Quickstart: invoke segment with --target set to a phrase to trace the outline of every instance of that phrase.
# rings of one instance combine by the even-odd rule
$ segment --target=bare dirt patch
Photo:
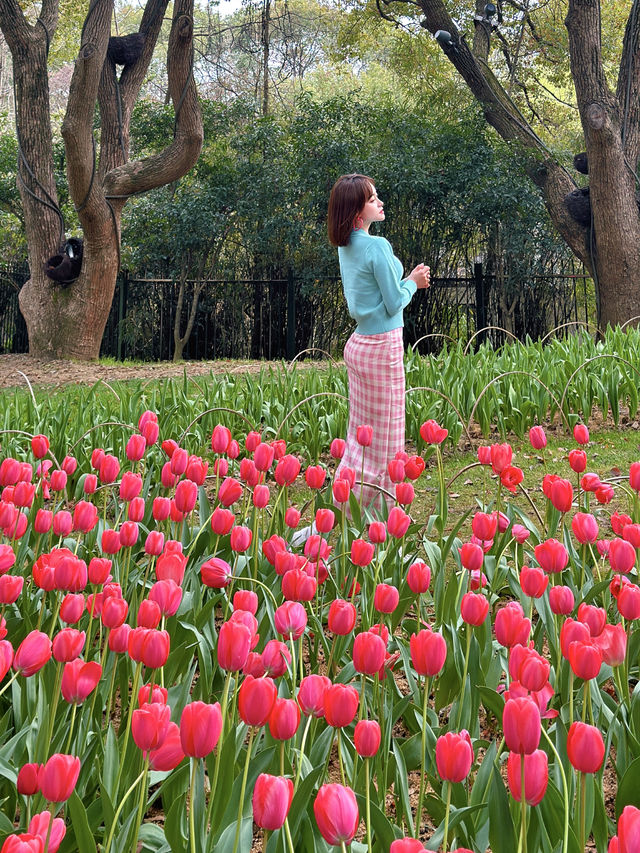
[[[129,364],[94,362],[80,362],[68,360],[48,360],[35,358],[26,354],[0,355],[0,388],[27,387],[27,381],[32,385],[60,386],[67,384],[94,384],[101,381],[108,382],[121,380],[181,378],[186,373],[188,377],[216,374],[241,373],[258,373],[266,366],[280,364],[261,361],[230,361],[164,362]],[[323,363],[315,361],[296,362],[297,369],[322,368]]]

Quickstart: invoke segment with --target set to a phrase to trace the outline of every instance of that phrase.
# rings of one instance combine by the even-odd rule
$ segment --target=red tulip
[[[22,766],[19,771],[16,784],[18,793],[24,796],[31,796],[40,790],[39,783],[39,773],[42,765],[37,763],[29,763]]]
[[[190,455],[185,472],[185,478],[189,481],[193,482],[196,486],[201,486],[204,484],[208,471],[209,462],[196,455]]]
[[[317,579],[308,575],[305,570],[299,569],[293,569],[286,572],[282,578],[282,591],[285,599],[292,601],[310,601],[315,597],[317,585]]]
[[[354,837],[359,823],[359,813],[355,795],[351,788],[336,784],[324,784],[319,790],[314,801],[314,815],[321,835],[328,844],[337,846],[343,843],[350,844]]]
[[[53,512],[45,509],[38,509],[36,515],[33,526],[36,533],[40,535],[46,534],[51,529],[53,520]],[[3,548],[10,548],[10,546],[2,545],[0,548],[0,553]],[[0,565],[2,561],[0,556]]]
[[[634,620],[640,618],[640,588],[634,584],[631,583],[623,585],[617,597],[617,607],[620,614],[624,618],[628,620]]]
[[[571,524],[573,532],[579,543],[592,543],[597,540],[599,530],[597,522],[594,516],[588,513],[577,513],[573,516]]]
[[[500,474],[511,465],[513,452],[511,447],[508,443],[496,444],[491,445],[489,452],[489,461],[492,467],[493,473]],[[480,458],[480,448],[478,454]]]
[[[344,439],[334,438],[331,443],[330,448],[330,454],[334,459],[338,460],[342,459],[343,456],[346,449],[346,443]]]
[[[363,447],[367,447],[371,445],[373,438],[373,427],[369,425],[359,425],[356,430],[356,439],[358,444]]]
[[[632,524],[632,520],[630,516],[616,511],[610,516],[610,521],[613,532],[618,536],[622,536],[625,526]]]
[[[108,644],[110,650],[116,653],[123,653],[128,651],[128,645],[129,637],[132,631],[131,626],[124,624],[118,628],[114,629],[109,632]]]
[[[291,485],[297,477],[300,471],[301,466],[299,460],[290,453],[281,457],[276,466],[274,473],[274,477],[279,486]]]
[[[229,429],[221,424],[217,424],[213,430],[211,440],[211,446],[213,451],[219,454],[226,453],[228,447],[231,440],[231,433]]]
[[[169,518],[171,503],[170,498],[160,496],[155,498],[154,498],[152,506],[152,514],[155,521],[163,521]]]
[[[224,588],[230,583],[232,575],[232,570],[230,564],[220,558],[214,557],[203,563],[200,570],[201,574],[202,582],[206,585],[213,588]]]
[[[7,574],[0,576],[0,604],[4,605],[15,603],[22,592],[24,581],[23,576],[14,576]]]
[[[20,644],[14,655],[13,662],[13,668],[18,672],[25,677],[30,677],[39,671],[48,661],[52,654],[52,642],[46,634],[37,630],[32,630]]]
[[[159,606],[155,601],[148,599],[143,599],[138,610],[136,623],[138,627],[143,627],[151,629],[157,628],[160,622],[162,614]]]
[[[601,768],[605,753],[604,741],[599,730],[593,726],[577,721],[570,726],[567,737],[567,754],[570,762],[577,771],[585,773],[595,773]]]
[[[277,696],[277,689],[275,683],[270,677],[266,677],[257,679],[247,675],[240,688],[238,696],[238,708],[239,716],[246,725],[253,726],[264,726],[269,717]]]
[[[516,802],[521,802],[521,763],[524,759],[525,777],[525,801],[532,806],[538,805],[545,795],[548,782],[548,755],[542,750],[538,749],[526,756],[515,752],[510,752],[507,763],[507,773],[510,792]]]
[[[468,732],[464,730],[459,733],[448,732],[436,740],[436,762],[439,775],[444,781],[455,782],[461,782],[469,773],[473,759],[473,750]]]
[[[286,638],[290,637],[294,640],[298,640],[303,634],[307,624],[307,615],[303,605],[298,602],[292,601],[287,601],[278,607],[274,614],[274,625],[279,634]]]
[[[274,639],[267,642],[262,654],[262,661],[266,672],[270,677],[275,678],[281,677],[287,670],[287,666],[291,664],[291,654],[286,644]]]
[[[379,635],[374,634],[370,631],[365,631],[356,635],[353,644],[353,661],[356,671],[362,674],[373,675],[379,671],[383,664],[385,659],[386,647],[384,642]]]
[[[533,426],[529,431],[529,438],[532,448],[538,450],[543,449],[547,443],[547,439],[543,426]]]
[[[604,626],[603,630],[594,642],[595,642],[602,656],[603,661],[608,665],[613,667],[619,666],[625,661],[627,644],[627,635],[623,625],[619,623],[615,625],[608,624]]]
[[[496,534],[497,526],[497,518],[495,513],[489,514],[482,512],[476,512],[473,517],[472,522],[472,532],[479,540],[492,540]]]
[[[484,553],[481,546],[472,542],[464,543],[458,550],[462,566],[469,571],[480,569],[483,563],[484,557]]]
[[[59,662],[68,662],[76,659],[81,653],[84,647],[86,636],[84,631],[79,631],[72,628],[65,628],[58,632],[53,639],[52,646],[52,651],[54,659]]]
[[[478,627],[484,623],[489,611],[489,602],[483,595],[472,592],[469,592],[462,596],[461,605],[461,615],[464,622],[470,625]]]
[[[575,449],[569,452],[568,457],[569,464],[572,470],[577,473],[581,473],[586,470],[587,464],[587,455],[583,450]]]
[[[349,634],[353,630],[357,615],[355,606],[350,602],[340,599],[334,599],[331,603],[328,615],[328,629],[334,634],[345,636]]]
[[[299,524],[301,515],[300,510],[293,506],[287,508],[285,515],[285,524],[291,529],[295,529]]]
[[[405,838],[393,841],[389,849],[389,853],[423,853],[426,849],[422,843],[422,842],[417,839],[411,838]]]
[[[559,573],[568,565],[568,552],[562,543],[555,539],[551,538],[534,547],[534,551],[536,559],[540,565],[546,572],[553,573]]]
[[[12,834],[8,836],[2,846],[0,853],[43,853],[44,843],[40,836],[29,833],[21,833],[19,834]]]
[[[227,477],[221,483],[218,490],[218,499],[221,504],[227,508],[239,500],[242,495],[243,489],[241,484],[233,478]]]
[[[288,740],[293,737],[298,729],[300,721],[300,709],[298,704],[294,699],[280,698],[276,698],[268,720],[269,729],[271,736],[277,740],[283,741]]]
[[[611,568],[614,572],[625,574],[631,572],[634,567],[636,560],[636,551],[629,541],[621,539],[613,539],[610,544],[608,555]]]
[[[405,462],[405,473],[407,478],[413,481],[417,480],[424,470],[425,466],[424,460],[421,456],[413,455]]]
[[[256,614],[258,607],[258,597],[256,593],[251,590],[244,590],[242,589],[235,592],[233,598],[233,604],[234,612],[240,610],[249,612],[253,615]]]
[[[84,613],[85,605],[84,594],[75,594],[69,593],[64,597],[59,611],[60,619],[67,624],[74,624],[78,622]]]
[[[180,734],[180,730],[177,724],[170,722],[163,742],[157,749],[151,750],[148,754],[150,770],[165,772],[175,769],[181,762],[185,758],[185,754],[182,748]]]
[[[508,700],[505,704],[503,715],[503,727],[506,744],[511,751],[526,754],[530,754],[537,749],[541,735],[541,725],[540,712],[537,704],[530,698],[523,697]]]
[[[141,707],[145,704],[158,703],[163,704],[167,704],[168,696],[168,689],[155,685],[150,684],[145,684],[139,689],[137,699],[138,707]]]
[[[417,673],[424,676],[433,676],[438,674],[444,665],[447,652],[446,643],[442,635],[427,628],[420,631],[410,636],[410,650],[412,663]]]
[[[381,730],[379,724],[373,720],[361,720],[355,725],[354,736],[354,745],[357,752],[361,757],[366,758],[373,757],[377,752],[379,748],[381,740]]]
[[[65,802],[71,795],[77,783],[81,765],[80,759],[71,755],[56,753],[45,763],[39,775],[39,781],[40,789],[45,800],[54,803]]]
[[[402,538],[406,533],[410,523],[410,517],[399,507],[395,506],[390,510],[387,522],[387,529],[390,535],[398,539]]]
[[[244,666],[251,647],[252,637],[250,629],[245,625],[235,621],[227,621],[221,625],[218,636],[217,651],[218,665],[226,671],[239,672]]]
[[[523,544],[530,537],[530,532],[527,528],[522,525],[518,524],[514,524],[512,527],[512,533],[515,539],[518,544]]]
[[[324,715],[328,725],[334,728],[341,728],[350,725],[356,714],[359,702],[359,695],[357,690],[352,686],[339,683],[330,685],[326,690],[324,694]]]
[[[549,578],[540,567],[535,567],[523,566],[520,575],[520,581],[521,587],[525,595],[534,598],[540,598],[544,593],[548,586]]]
[[[348,502],[351,490],[351,486],[347,480],[341,478],[336,480],[335,480],[332,486],[332,491],[334,499],[337,504],[344,504]]]
[[[350,557],[353,564],[357,566],[364,567],[370,564],[374,556],[374,545],[362,539],[354,539],[352,543]]]
[[[420,435],[424,442],[428,444],[434,444],[439,445],[445,440],[448,434],[448,430],[441,427],[435,420],[431,419],[422,424],[420,427]]]
[[[576,424],[573,429],[573,435],[575,440],[580,444],[585,445],[589,443],[589,432],[587,427],[583,424]]]
[[[47,453],[49,449],[49,440],[46,435],[38,434],[31,439],[32,452],[37,459],[43,458]]]
[[[628,804],[624,808],[618,819],[618,829],[619,853],[636,853],[640,848],[640,809]]]
[[[595,494],[597,501],[601,504],[607,504],[611,502],[615,495],[613,487],[608,484],[602,484],[595,490]]]
[[[571,644],[575,641],[583,643],[589,643],[591,638],[588,626],[581,622],[568,618],[563,623],[560,632],[560,642],[562,655],[568,660],[569,658],[569,649]]]
[[[219,703],[209,704],[199,701],[195,701],[186,705],[182,713],[180,723],[180,738],[182,749],[187,756],[198,758],[203,758],[216,748],[222,729],[222,717]]]
[[[526,644],[528,640],[531,628],[531,623],[529,619],[524,617],[524,612],[521,606],[518,602],[512,601],[499,609],[496,613],[494,626],[496,638],[500,644],[508,648],[518,644]]]
[[[374,609],[380,613],[388,614],[394,612],[399,602],[399,592],[395,586],[383,583],[376,586],[374,597]]]
[[[131,630],[128,641],[128,649],[131,659],[137,662],[142,662],[147,668],[159,668],[165,665],[168,658],[170,647],[170,638],[168,632],[140,627]]]
[[[151,587],[149,594],[149,600],[155,602],[158,606],[162,614],[167,617],[175,615],[180,605],[182,598],[182,588],[171,579],[166,580],[158,581]]]
[[[415,561],[409,568],[407,574],[407,583],[412,592],[417,595],[427,592],[430,584],[431,576],[431,568],[421,561]]]
[[[112,629],[120,627],[126,620],[128,612],[128,603],[124,599],[113,596],[109,596],[103,603],[101,614],[100,614],[102,622],[106,627]]]
[[[602,608],[582,602],[578,608],[577,615],[578,621],[585,623],[588,627],[592,638],[599,636],[605,625],[607,616],[606,611]]]
[[[243,553],[249,549],[252,539],[252,532],[248,527],[240,525],[232,527],[230,534],[230,546],[232,550],[237,553]]]
[[[293,799],[294,789],[292,780],[285,777],[278,777],[263,773],[257,776],[252,799],[253,815],[256,824],[266,830],[273,831],[280,829],[286,820]]]
[[[198,486],[192,480],[184,479],[177,484],[174,498],[177,509],[185,515],[193,511],[197,500],[198,492]]]
[[[331,681],[327,676],[323,676],[316,674],[312,674],[304,677],[300,683],[297,699],[303,713],[308,716],[313,716],[317,718],[324,716],[324,699],[326,691],[331,685]]]
[[[572,612],[574,605],[574,596],[570,587],[557,585],[549,589],[549,601],[552,612],[557,615],[567,615]]]
[[[170,720],[171,710],[168,705],[161,703],[145,703],[142,707],[134,710],[132,715],[131,730],[134,742],[145,754],[160,747],[166,736]]]
[[[65,664],[61,684],[61,693],[66,702],[73,704],[81,704],[96,687],[102,675],[102,668],[100,664],[94,661],[84,662],[78,658]]]

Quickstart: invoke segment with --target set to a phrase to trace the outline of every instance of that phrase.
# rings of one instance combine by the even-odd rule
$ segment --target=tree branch
[[[131,195],[147,191],[179,179],[195,164],[200,153],[203,137],[203,130],[195,83],[192,72],[193,46],[193,0],[176,0],[167,56],[167,66],[169,90],[176,115],[174,141],[160,154],[137,161],[130,162],[111,170],[104,178],[105,197],[113,199],[125,199]]]
[[[617,88],[617,97],[623,111],[622,122],[622,136],[626,157],[634,170],[640,156],[640,0],[634,0],[629,18],[626,25]]]
[[[8,45],[13,55],[17,51],[25,49],[31,27],[28,23],[17,1],[18,0],[0,0],[0,28]]]
[[[70,196],[76,207],[84,231],[89,231],[98,221],[104,221],[104,199],[99,183],[94,176],[94,144],[92,132],[94,111],[107,48],[114,0],[92,0],[83,29],[83,40],[74,68],[66,111],[61,130],[65,145]]]

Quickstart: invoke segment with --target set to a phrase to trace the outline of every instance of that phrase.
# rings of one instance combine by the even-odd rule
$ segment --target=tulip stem
[[[0,691],[0,696],[4,693],[6,689],[10,686],[20,673],[19,669],[13,673],[13,674],[9,680]]]
[[[49,847],[53,826],[54,819],[55,815],[55,809],[52,808],[50,814],[50,819],[48,823],[47,830],[46,838],[44,844],[43,853],[47,853]]]
[[[70,722],[69,727],[69,732],[66,745],[65,746],[65,753],[69,755],[72,738],[76,714],[77,712],[77,704],[73,703]]]
[[[446,806],[444,824],[443,847],[443,853],[447,853],[449,819],[451,799],[451,783],[447,781],[447,791]]]
[[[371,841],[371,827],[370,804],[370,783],[369,762],[369,758],[365,757],[365,782],[366,804],[366,822],[367,844],[367,850],[372,851],[373,849]]]
[[[244,799],[248,774],[249,765],[251,757],[253,741],[255,732],[253,725],[250,730],[242,782],[239,803],[234,844],[232,853],[237,853],[240,836],[244,804]]]
[[[558,767],[562,780],[564,807],[564,828],[562,853],[568,853],[569,845],[568,837],[569,835],[569,801],[568,788],[566,776],[562,762],[555,746],[543,725],[541,731],[554,754],[556,761],[556,766]]]
[[[346,781],[343,762],[342,755],[341,740],[341,733],[342,729],[338,727],[337,734],[337,746],[338,756],[341,778],[342,785],[346,787]]]
[[[419,838],[420,827],[422,820],[422,814],[424,794],[425,778],[426,744],[426,725],[428,705],[429,689],[429,677],[425,675],[425,681],[423,703],[423,712],[421,742],[421,771],[418,806],[416,814],[415,839]]]
[[[523,851],[523,853],[527,853],[527,837],[526,802],[525,771],[525,754],[520,754],[520,777],[521,787],[520,791],[521,817],[521,821],[520,840],[518,849]]]
[[[145,772],[144,769],[131,785],[119,802],[118,807],[115,813],[114,818],[106,844],[105,849],[105,853],[109,853],[111,846],[118,818],[124,806],[126,801],[137,785],[141,780]]]
[[[297,668],[296,653],[295,646],[295,642],[291,633],[289,633],[289,638],[292,658],[291,663],[292,694],[292,695],[296,695]]]
[[[146,802],[147,785],[146,780],[149,764],[149,760],[148,753],[146,753],[144,761],[142,773],[142,783],[138,808],[133,838],[133,844],[131,853],[136,853],[138,836],[144,812],[144,806]]]
[[[311,722],[313,718],[311,714],[310,714],[307,719],[303,733],[299,754],[298,763],[294,786],[294,790],[297,790],[300,779],[305,747],[306,740]]]
[[[466,634],[466,647],[462,680],[459,698],[457,721],[456,729],[460,730],[462,718],[462,712],[464,704],[463,700],[466,688],[466,679],[467,675],[472,635],[471,628],[468,624],[465,624]]]
[[[190,784],[189,805],[189,820],[190,842],[190,847],[191,853],[195,853],[196,850],[195,839],[194,798],[195,792],[195,782],[198,759],[192,757],[192,768]]]
[[[285,818],[284,826],[286,838],[287,838],[287,842],[290,853],[295,853],[295,848],[294,848],[290,830],[288,823],[288,818]],[[266,850],[266,844],[265,847]]]
[[[51,702],[49,708],[49,726],[43,761],[47,760],[52,737],[60,692],[63,665],[61,661],[57,663],[55,680]]]
[[[124,766],[126,754],[131,728],[132,716],[136,701],[139,681],[142,665],[139,661],[135,671],[131,696],[129,702],[129,714],[124,736],[122,751],[119,764],[118,772],[115,785],[113,790],[117,797],[117,794]]]
[[[584,851],[586,839],[586,773],[580,772],[580,793],[579,816],[580,849]]]
[[[220,766],[221,753],[224,740],[226,725],[226,715],[228,700],[231,675],[230,670],[226,676],[222,699],[221,708],[222,729],[218,744],[217,749],[213,780],[210,787],[210,795],[205,823],[205,828],[208,827],[211,820],[216,789]]]

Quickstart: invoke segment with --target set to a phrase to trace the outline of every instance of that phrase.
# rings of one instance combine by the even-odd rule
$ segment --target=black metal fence
[[[184,346],[183,357],[188,360],[242,358],[290,359],[305,349],[312,356],[327,352],[339,354],[354,323],[347,313],[339,277],[298,278],[291,272],[287,278],[210,280],[203,282],[184,281],[183,303],[179,334],[184,334],[195,293],[199,290],[192,331]],[[472,275],[433,279],[430,289],[418,292],[405,312],[405,342],[409,345],[419,341],[419,350],[426,353],[442,347],[442,336],[467,341],[478,331],[486,327],[504,327],[513,336],[539,338],[551,329],[566,323],[590,322],[589,279],[582,271],[533,277],[507,299],[504,283],[487,274],[480,263],[475,265]],[[101,355],[152,361],[172,359],[175,349],[174,328],[181,284],[175,280],[134,276],[124,272],[118,278],[114,299],[102,342]],[[0,269],[0,352],[27,352],[28,344],[24,322],[18,310],[17,293],[29,274],[25,268]],[[499,346],[509,335],[494,328],[478,336]]]

